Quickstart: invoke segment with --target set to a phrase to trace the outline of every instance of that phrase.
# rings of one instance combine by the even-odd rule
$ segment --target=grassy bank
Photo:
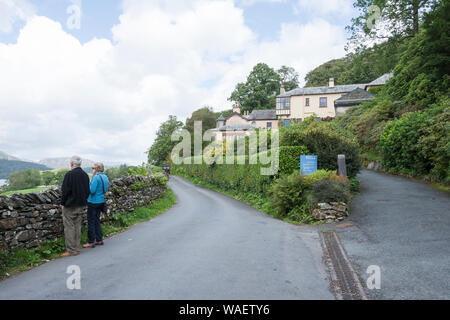
[[[21,249],[15,252],[11,253],[0,250],[0,280],[30,269],[52,260],[59,258],[60,254],[65,252],[64,237],[48,241],[39,247],[30,249]],[[112,221],[102,226],[104,237],[106,238],[121,232],[134,225],[151,219],[169,210],[176,203],[176,197],[169,187],[163,197],[156,201],[148,207],[138,207],[130,214],[126,215],[114,214]],[[87,229],[85,228],[82,234],[82,243],[87,243]]]

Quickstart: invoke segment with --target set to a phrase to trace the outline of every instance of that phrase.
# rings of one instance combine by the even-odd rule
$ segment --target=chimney
[[[285,86],[281,86],[280,90],[280,94],[284,94],[286,91],[284,87]]]
[[[335,87],[335,83],[334,78],[330,78],[329,81],[329,86],[330,88],[334,88]]]
[[[240,114],[241,112],[240,106],[238,102],[235,102],[234,106],[233,107],[233,112],[236,113]]]

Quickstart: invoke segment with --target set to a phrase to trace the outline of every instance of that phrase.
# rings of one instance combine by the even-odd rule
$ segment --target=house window
[[[285,119],[284,121],[284,125],[285,127],[290,126],[290,119]]]
[[[289,110],[290,108],[290,97],[285,97],[281,98],[277,98],[276,101],[276,106],[277,110]]]
[[[268,130],[272,129],[272,122],[267,122],[267,128]]]
[[[327,97],[321,97],[320,100],[320,107],[327,107]]]
[[[306,98],[306,104],[305,104],[308,108],[310,105],[310,98]]]
[[[302,118],[298,118],[297,121],[297,123],[301,123],[302,122]]]

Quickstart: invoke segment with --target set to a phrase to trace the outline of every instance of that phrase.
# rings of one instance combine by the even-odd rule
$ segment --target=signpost
[[[302,175],[309,175],[317,171],[318,169],[318,156],[312,155],[303,155],[301,156],[300,157],[300,170]]]

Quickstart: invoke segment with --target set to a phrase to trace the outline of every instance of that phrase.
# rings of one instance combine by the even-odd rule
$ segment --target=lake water
[[[0,180],[0,187],[1,187],[7,184],[7,180],[1,179]]]

